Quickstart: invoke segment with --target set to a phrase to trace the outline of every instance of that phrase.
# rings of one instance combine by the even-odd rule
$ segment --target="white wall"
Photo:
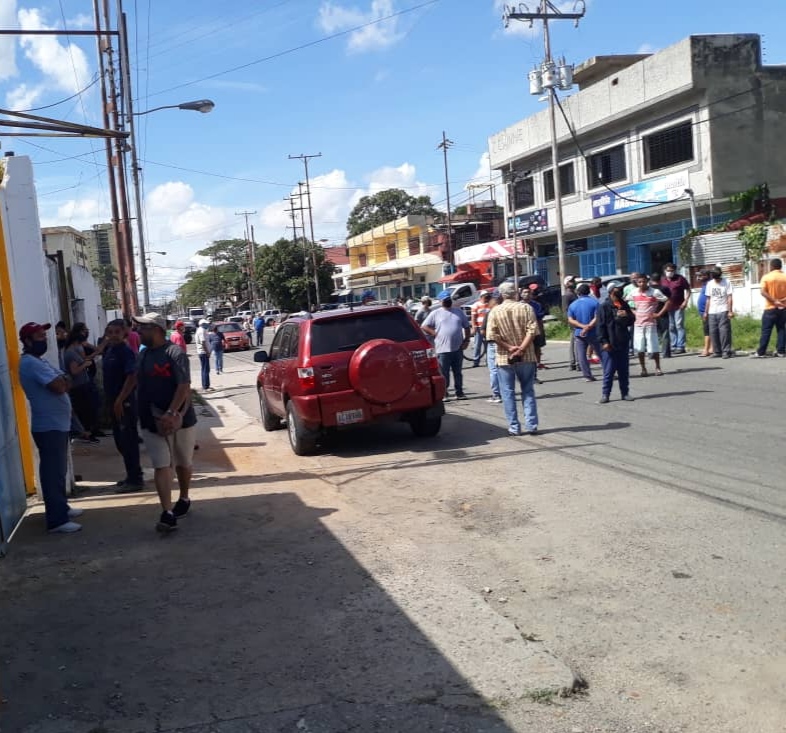
[[[13,327],[16,334],[22,324],[30,321],[55,323],[59,320],[58,309],[50,287],[47,263],[42,244],[38,208],[31,161],[27,156],[4,157],[5,173],[0,191],[0,204],[3,208],[3,222],[6,246],[8,254],[12,292],[16,322]],[[57,350],[54,329],[50,329],[49,348],[46,357],[54,366],[58,365]]]
[[[94,343],[103,335],[107,322],[106,313],[101,305],[101,296],[100,289],[89,271],[82,267],[72,265],[69,270],[74,293],[74,299],[71,306],[73,321],[84,321],[88,326],[91,336],[90,340]]]

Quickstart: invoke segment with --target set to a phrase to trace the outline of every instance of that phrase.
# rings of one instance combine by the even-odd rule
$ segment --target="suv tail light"
[[[431,375],[437,375],[441,374],[435,348],[431,347],[426,351],[427,361],[429,369]]]
[[[313,367],[302,367],[297,369],[297,374],[303,390],[310,390],[316,387],[315,373]]]

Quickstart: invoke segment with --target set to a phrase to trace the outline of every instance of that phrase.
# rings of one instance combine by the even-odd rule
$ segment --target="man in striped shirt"
[[[516,301],[517,289],[515,284],[505,282],[498,288],[503,301],[488,314],[486,334],[488,340],[495,342],[501,396],[510,434],[516,436],[521,434],[521,426],[519,422],[516,403],[516,380],[520,383],[524,413],[525,435],[536,435],[538,430],[538,416],[534,389],[537,365],[533,341],[538,331],[537,319],[531,306]]]
[[[486,290],[481,290],[479,294],[479,299],[471,306],[471,333],[474,348],[473,355],[473,367],[479,366],[482,351],[483,335],[482,330],[486,317],[490,310],[491,293]]]

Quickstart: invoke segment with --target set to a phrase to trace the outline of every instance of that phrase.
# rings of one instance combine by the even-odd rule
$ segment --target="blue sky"
[[[215,238],[242,236],[244,222],[235,212],[252,210],[257,241],[272,241],[288,232],[284,198],[303,177],[302,163],[288,160],[288,154],[323,153],[311,163],[316,238],[341,242],[347,213],[361,195],[396,185],[444,201],[442,157],[436,146],[444,129],[456,145],[449,151],[451,196],[454,205],[466,201],[465,183],[489,179],[483,158],[488,136],[538,110],[540,103],[528,94],[526,73],[542,56],[542,37],[519,22],[505,32],[501,19],[501,3],[491,0],[335,0],[237,0],[220,4],[212,0],[124,0],[129,19],[133,87],[138,111],[205,97],[217,104],[209,115],[167,109],[139,119],[138,142],[143,168],[149,248],[168,252],[154,257],[151,281],[154,297],[172,292],[196,251]],[[664,3],[588,0],[586,16],[577,29],[569,21],[553,25],[553,52],[576,64],[594,55],[655,51],[694,33],[754,32],[764,35],[765,64],[786,63],[786,39],[769,31],[773,20],[783,16],[783,0],[752,0],[746,3],[691,0],[680,4],[681,15],[665,11]],[[83,227],[109,219],[102,143],[77,140],[3,138],[2,148],[33,157],[43,224]],[[77,93],[96,79],[96,52],[92,39],[0,39],[0,106],[19,110],[51,104]],[[67,27],[91,26],[91,0],[0,0],[0,27]],[[101,123],[95,87],[39,114],[91,124]]]

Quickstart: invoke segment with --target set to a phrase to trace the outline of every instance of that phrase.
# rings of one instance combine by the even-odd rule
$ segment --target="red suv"
[[[328,430],[383,420],[402,420],[408,422],[416,436],[436,436],[441,426],[445,385],[433,349],[411,316],[398,306],[371,306],[321,312],[288,318],[277,331],[269,353],[257,351],[253,360],[263,363],[256,381],[263,425],[267,431],[280,429],[285,418],[292,449],[298,456],[314,452],[321,436]]]

